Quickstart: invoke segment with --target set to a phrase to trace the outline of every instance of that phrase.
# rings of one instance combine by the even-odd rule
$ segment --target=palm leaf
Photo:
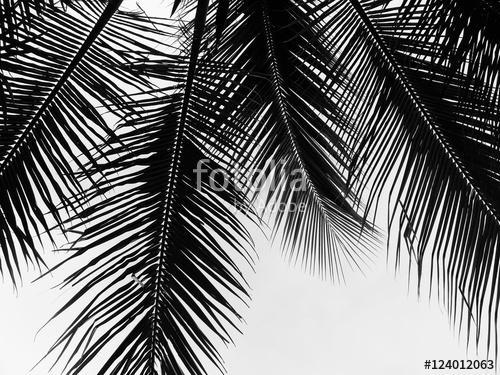
[[[68,364],[63,371],[69,374],[80,373],[93,363],[99,367],[98,374],[203,374],[207,359],[220,368],[222,363],[214,340],[230,341],[229,333],[239,316],[230,299],[246,299],[246,287],[238,264],[252,262],[247,248],[250,243],[249,234],[237,218],[235,209],[248,206],[242,193],[234,186],[215,185],[209,177],[212,171],[226,167],[216,162],[216,155],[211,156],[202,145],[212,142],[205,133],[209,126],[198,113],[204,108],[208,112],[207,99],[216,95],[216,91],[203,90],[203,77],[198,77],[198,61],[207,3],[198,5],[195,17],[193,35],[188,38],[189,52],[185,58],[181,54],[161,56],[157,61],[151,56],[142,63],[135,63],[133,68],[171,83],[168,87],[141,94],[136,100],[134,113],[126,117],[116,130],[120,140],[112,143],[98,160],[94,173],[103,177],[86,196],[91,205],[73,218],[77,223],[72,230],[83,234],[72,247],[73,254],[65,263],[78,262],[78,269],[70,274],[61,285],[74,287],[74,295],[55,316],[65,313],[80,301],[90,301],[52,347],[51,352],[60,351],[70,354]],[[195,170],[201,166],[207,169],[198,180]],[[103,363],[96,362],[102,352],[109,353]]]
[[[359,203],[347,188],[347,171],[352,151],[348,149],[346,141],[355,127],[345,116],[332,86],[334,78],[344,75],[342,67],[337,64],[333,55],[318,42],[317,25],[321,21],[309,16],[306,10],[293,1],[232,1],[224,19],[218,10],[208,24],[213,44],[206,47],[211,51],[210,62],[218,71],[211,84],[222,87],[230,86],[231,100],[224,108],[226,134],[232,134],[232,142],[238,145],[240,173],[238,178],[245,185],[263,185],[262,177],[258,177],[260,170],[267,176],[275,174],[274,188],[267,196],[260,194],[255,199],[265,199],[269,211],[280,205],[274,213],[275,233],[284,234],[284,250],[292,260],[299,260],[311,271],[336,280],[343,280],[343,266],[360,267],[370,253],[373,240],[372,236],[363,233],[364,218],[357,213],[356,207]],[[294,180],[300,180],[303,186],[294,185]],[[219,28],[224,25],[224,32]]]
[[[71,159],[81,170],[78,180],[61,157],[50,165],[51,169],[64,167],[49,184],[67,181],[58,197],[68,210],[77,207],[73,231],[81,234],[68,261],[80,263],[61,285],[76,287],[75,294],[57,315],[65,313],[81,301],[89,302],[52,348],[70,355],[66,373],[81,373],[111,346],[113,350],[99,370],[99,374],[204,373],[204,357],[223,368],[213,337],[229,342],[229,330],[239,316],[223,290],[244,299],[246,291],[238,260],[251,261],[246,249],[247,233],[230,206],[248,207],[244,194],[263,181],[252,170],[264,170],[278,181],[278,188],[263,197],[268,208],[279,202],[286,208],[275,215],[275,232],[284,234],[284,247],[291,259],[301,260],[310,270],[342,280],[344,263],[357,267],[373,244],[373,238],[362,234],[368,218],[380,211],[379,198],[388,187],[393,207],[389,220],[397,235],[396,255],[399,262],[403,241],[417,267],[419,286],[426,260],[430,262],[431,277],[455,321],[466,324],[468,338],[474,327],[477,343],[482,322],[488,323],[488,348],[496,339],[500,219],[495,187],[498,182],[498,38],[492,26],[498,10],[486,0],[469,7],[463,1],[408,1],[394,9],[389,1],[369,0],[332,1],[250,0],[218,1],[210,8],[207,0],[183,3],[174,1],[174,10],[195,11],[192,36],[181,27],[189,53],[163,53],[159,59],[131,60],[128,73],[132,83],[144,75],[154,80],[166,80],[169,85],[143,93],[124,103],[112,93],[99,101],[125,116],[118,129],[119,140],[100,135],[101,144],[91,143],[93,151]],[[206,175],[219,170],[235,176],[231,184],[215,188],[213,179],[203,179],[199,190],[194,172],[206,156]],[[42,216],[22,215],[32,220],[14,228],[10,220],[8,229],[24,240],[29,228],[45,227]],[[15,207],[34,210],[33,199],[20,194]],[[291,187],[297,170],[305,182],[304,190]],[[81,179],[96,182],[80,194]],[[291,204],[304,205],[305,211],[290,211]],[[367,197],[367,208],[360,204]]]
[[[98,107],[112,108],[117,117],[127,113],[127,92],[145,89],[146,81],[130,71],[127,66],[131,60],[147,53],[149,48],[145,39],[141,40],[136,36],[149,27],[143,20],[135,20],[133,15],[114,16],[121,1],[111,1],[107,5],[75,6],[66,12],[56,7],[32,16],[29,28],[18,30],[18,39],[0,61],[0,68],[4,76],[4,110],[1,116],[0,145],[0,245],[2,252],[0,259],[0,269],[14,281],[20,272],[23,258],[27,263],[43,264],[35,238],[50,230],[53,220],[61,224],[63,213],[55,206],[82,190],[82,184],[73,177],[75,170],[94,158],[89,149],[113,135]],[[46,211],[51,215],[49,220],[45,215]],[[107,121],[114,120],[111,115]],[[124,25],[127,20],[131,25]]]
[[[484,30],[488,35],[490,17],[485,24],[478,16],[478,7],[463,7],[464,2],[452,1],[422,5],[408,4],[400,8],[382,7],[380,2],[352,0],[348,3],[326,4],[321,11],[328,20],[328,40],[338,51],[338,59],[349,66],[352,73],[350,81],[361,89],[355,107],[364,116],[358,117],[359,148],[352,178],[358,185],[358,192],[368,186],[368,205],[376,204],[386,181],[396,176],[390,192],[393,201],[390,225],[396,227],[398,238],[397,257],[401,252],[402,241],[406,243],[411,258],[416,262],[419,285],[426,261],[430,263],[431,285],[437,285],[454,321],[465,323],[468,337],[473,328],[477,344],[482,323],[488,324],[487,346],[496,341],[496,332],[499,254],[497,250],[500,231],[499,202],[494,187],[498,182],[498,111],[497,56],[492,52],[498,49],[498,40],[490,34],[482,39],[472,31]],[[465,37],[456,39],[458,32]]]

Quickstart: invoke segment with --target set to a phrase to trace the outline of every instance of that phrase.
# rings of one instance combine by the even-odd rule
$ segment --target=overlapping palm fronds
[[[357,213],[359,202],[347,188],[347,168],[352,161],[348,141],[352,136],[354,125],[344,113],[339,92],[349,90],[341,81],[345,72],[321,41],[318,32],[319,19],[293,1],[263,1],[230,1],[222,37],[218,33],[221,22],[213,21],[212,45],[213,53],[209,56],[222,72],[229,70],[226,81],[239,83],[230,106],[225,108],[228,118],[236,119],[241,129],[245,130],[246,137],[241,137],[241,132],[232,133],[229,126],[227,133],[240,148],[241,157],[238,164],[257,187],[265,184],[256,172],[252,177],[252,172],[265,171],[266,179],[274,173],[270,191],[256,196],[256,200],[264,201],[274,220],[276,233],[282,234],[284,249],[292,260],[299,261],[313,272],[334,280],[344,280],[343,266],[349,265],[356,269],[361,268],[375,246],[364,218]]]
[[[416,263],[419,280],[424,272],[430,272],[431,284],[436,286],[450,312],[453,322],[465,323],[468,339],[474,329],[473,338],[477,344],[482,325],[487,324],[486,345],[496,344],[498,288],[500,218],[498,194],[499,172],[498,61],[499,41],[491,26],[498,18],[497,6],[487,1],[408,2],[398,7],[381,7],[375,2],[353,0],[349,6],[357,17],[354,23],[351,17],[344,19],[353,25],[342,53],[351,60],[354,53],[360,64],[354,68],[364,77],[359,81],[375,105],[364,126],[366,137],[359,150],[359,168],[367,173],[360,181],[362,185],[372,177],[371,204],[392,172],[397,171],[392,190],[393,212],[390,225],[398,232],[398,256],[401,243],[405,242],[411,258]]]
[[[76,170],[84,168],[85,163],[94,160],[92,149],[110,139],[113,118],[104,119],[100,108],[112,108],[116,116],[127,114],[127,92],[145,90],[150,84],[130,71],[127,66],[130,60],[148,53],[151,48],[136,41],[141,29],[149,27],[144,20],[136,21],[133,16],[115,15],[121,1],[112,1],[107,4],[74,6],[64,11],[58,7],[32,14],[28,26],[17,29],[16,41],[8,42],[0,61],[3,80],[3,94],[0,135],[0,242],[2,252],[0,259],[0,270],[14,281],[22,270],[23,260],[39,265],[43,262],[39,254],[39,245],[36,238],[49,231],[53,218],[60,224],[62,212],[55,206],[80,192],[84,188],[73,176]],[[50,221],[46,217],[46,211],[51,215]]]
[[[204,84],[199,72],[198,59],[207,4],[198,6],[193,34],[183,41],[190,51],[186,54],[150,56],[143,62],[137,61],[132,67],[165,85],[138,97],[134,104],[136,110],[117,127],[118,140],[110,144],[96,161],[95,177],[104,176],[87,195],[90,205],[73,218],[77,223],[71,230],[82,233],[72,248],[73,254],[67,262],[77,262],[77,268],[62,284],[78,290],[58,314],[63,314],[79,302],[91,300],[50,350],[70,352],[69,362],[64,371],[69,374],[83,373],[94,366],[98,374],[204,374],[207,359],[222,369],[222,363],[214,339],[230,342],[229,333],[237,327],[235,322],[239,317],[231,298],[247,300],[247,289],[240,267],[252,265],[251,238],[236,214],[246,212],[249,206],[244,194],[233,184],[220,183],[211,177],[213,171],[221,172],[227,170],[223,160],[206,152],[208,143],[216,143],[209,130],[212,126],[200,113],[211,113],[206,103],[219,94]],[[95,363],[101,351],[111,352],[104,363]]]
[[[312,193],[317,189],[315,181],[326,188],[317,190],[320,202],[335,191],[349,207],[354,207],[364,193],[368,198],[367,215],[377,211],[379,199],[387,182],[396,176],[391,191],[392,204],[391,227],[399,233],[396,254],[399,258],[401,243],[405,242],[420,279],[427,261],[431,276],[444,298],[454,321],[467,323],[467,337],[474,326],[477,343],[481,326],[486,320],[488,346],[496,340],[496,323],[499,219],[497,194],[499,163],[498,139],[498,34],[493,26],[498,18],[498,4],[487,1],[473,3],[462,1],[408,1],[396,6],[390,1],[318,1],[294,2],[232,1],[224,33],[216,49],[223,62],[235,62],[243,88],[255,94],[246,108],[240,102],[235,111],[239,116],[254,113],[257,120],[250,142],[258,152],[253,162],[261,168],[272,157],[286,160],[293,168],[284,167],[285,179],[289,179],[291,170],[298,167],[305,175]],[[286,244],[307,250],[302,255],[308,262],[319,254],[320,264],[325,265],[323,250],[332,251],[332,242],[322,242],[323,230],[315,231],[321,221],[316,210],[310,215],[278,214],[278,223],[284,219]],[[300,202],[305,195],[290,191],[282,195],[284,202]],[[327,166],[320,159],[324,139],[328,140],[324,159],[331,163]],[[349,176],[343,180],[343,165],[331,161],[342,161],[348,165]],[[324,126],[325,119],[330,120],[334,127]],[[355,197],[339,194],[351,191]],[[351,227],[340,230],[345,235]],[[300,156],[301,146],[307,152]]]
[[[175,45],[152,46],[151,42],[166,36],[162,21],[156,29],[145,17],[117,12],[119,2],[84,2],[64,12],[50,4],[15,20],[30,26],[21,28],[6,19],[0,51],[4,101],[0,144],[0,231],[2,270],[15,279],[20,265],[19,256],[41,263],[33,237],[50,228],[45,210],[63,227],[68,215],[56,206],[60,204],[71,214],[71,233],[79,234],[67,263],[78,264],[61,285],[75,287],[74,297],[58,312],[62,315],[82,301],[90,301],[51,349],[70,355],[65,373],[81,374],[112,348],[98,374],[203,374],[207,358],[222,368],[214,338],[230,341],[229,332],[239,316],[226,293],[245,299],[247,293],[240,266],[252,260],[247,247],[251,241],[235,210],[263,200],[273,215],[275,233],[282,236],[284,251],[312,271],[342,281],[344,264],[359,268],[375,247],[370,220],[380,212],[379,202],[389,189],[391,233],[397,232],[397,259],[405,244],[420,281],[425,272],[445,302],[454,321],[466,324],[467,336],[479,343],[481,328],[486,323],[488,348],[497,342],[500,255],[499,144],[499,5],[491,0],[407,0],[400,3],[382,0],[207,0],[175,2],[172,7],[178,14],[194,16],[194,22],[176,25]],[[115,134],[99,106],[113,113],[119,124]],[[274,187],[262,194],[254,189],[271,175]],[[219,182],[211,178],[217,170],[230,179]],[[23,0],[21,8],[42,3]]]

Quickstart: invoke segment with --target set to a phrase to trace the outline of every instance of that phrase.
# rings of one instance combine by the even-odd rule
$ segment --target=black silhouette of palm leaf
[[[343,280],[343,265],[359,268],[373,249],[373,236],[363,232],[364,218],[357,213],[359,202],[347,188],[347,172],[353,152],[349,149],[347,140],[352,137],[353,123],[346,117],[336,90],[347,90],[341,79],[345,72],[322,42],[317,30],[322,20],[312,16],[295,1],[264,1],[234,1],[214,14],[211,31],[210,60],[220,71],[214,81],[220,80],[222,74],[235,86],[231,91],[232,99],[230,104],[224,107],[227,132],[238,146],[241,157],[238,161],[243,177],[258,186],[265,185],[258,171],[267,171],[266,176],[274,172],[273,187],[269,193],[256,196],[265,200],[269,211],[274,211],[275,231],[284,235],[284,248],[291,260],[299,260],[311,271],[335,280]]]
[[[361,139],[356,166],[366,174],[353,177],[362,187],[371,185],[369,204],[376,202],[384,182],[395,172],[396,178],[392,188],[393,208],[390,224],[398,230],[398,258],[401,244],[405,242],[411,257],[416,262],[419,281],[424,271],[424,263],[429,262],[431,285],[436,285],[448,308],[453,321],[466,323],[468,339],[473,328],[476,344],[483,323],[487,323],[487,346],[496,341],[496,333],[499,253],[497,249],[500,230],[499,201],[496,187],[499,181],[498,116],[498,37],[492,26],[498,19],[498,6],[486,1],[407,2],[399,7],[382,6],[379,2],[354,0],[344,5],[351,15],[347,17],[337,10],[331,15],[332,30],[341,30],[347,36],[341,50],[341,61],[352,61],[353,80],[364,90],[365,96],[360,99],[358,108],[367,108],[367,115],[359,124]]]
[[[40,2],[21,1],[18,16],[5,21],[1,49],[3,113],[0,143],[0,232],[2,269],[15,278],[21,256],[34,263],[41,263],[33,238],[50,229],[45,214],[47,210],[60,226],[71,223],[68,235],[78,234],[67,263],[79,264],[61,285],[75,287],[75,293],[58,315],[85,301],[89,302],[51,349],[70,355],[65,373],[80,374],[105,351],[112,349],[98,374],[203,374],[206,357],[222,369],[214,337],[227,342],[239,316],[226,292],[244,300],[247,294],[239,265],[252,260],[246,246],[251,240],[234,209],[249,210],[249,202],[265,201],[267,211],[281,204],[273,216],[276,234],[283,235],[285,252],[314,272],[341,280],[345,263],[358,268],[375,246],[371,222],[380,211],[379,198],[390,190],[390,228],[397,233],[397,265],[405,244],[412,264],[416,263],[419,287],[428,261],[431,288],[436,286],[454,321],[466,325],[467,335],[479,342],[481,326],[487,324],[487,346],[497,345],[499,280],[500,204],[496,188],[499,181],[499,60],[498,4],[490,0],[406,0],[401,3],[383,0],[262,0],[174,1],[173,9],[183,16],[194,13],[194,22],[178,25],[179,44],[154,48],[141,34],[165,35],[138,16],[116,12],[120,2],[69,6],[70,13],[40,8],[25,17],[24,3],[35,9]],[[120,123],[114,135],[97,106],[112,112]],[[229,184],[208,177],[218,171],[234,177]],[[254,188],[264,181],[279,185],[262,194]],[[199,182],[194,169],[206,168]],[[255,170],[263,170],[272,180],[257,175]],[[16,27],[13,20],[30,27]]]
[[[237,328],[235,321],[240,317],[230,300],[234,298],[245,301],[248,292],[240,270],[240,264],[251,265],[251,238],[236,213],[247,211],[248,204],[243,193],[234,185],[226,186],[210,178],[211,171],[228,169],[218,155],[207,153],[207,144],[215,143],[209,129],[213,126],[200,114],[212,112],[206,102],[219,94],[204,83],[198,62],[201,42],[208,5],[201,2],[197,7],[193,34],[181,41],[190,48],[186,59],[182,54],[153,56],[133,64],[133,69],[168,82],[169,86],[141,94],[135,101],[135,111],[120,123],[116,132],[119,140],[110,143],[96,161],[98,166],[92,170],[98,183],[85,195],[91,205],[73,218],[77,223],[71,230],[82,234],[71,249],[74,253],[65,263],[79,262],[77,268],[61,285],[76,288],[74,295],[58,313],[63,314],[81,300],[90,301],[54,345],[51,351],[63,350],[71,354],[64,372],[70,374],[82,373],[100,353],[114,344],[106,361],[98,366],[98,374],[205,374],[206,358],[222,369],[222,363],[214,340],[230,341],[229,330]],[[201,167],[207,171],[196,175],[195,170]]]
[[[58,7],[47,8],[31,15],[29,27],[17,29],[17,39],[8,42],[0,61],[3,80],[3,109],[0,116],[0,244],[1,250],[0,269],[14,281],[21,270],[22,260],[39,265],[44,263],[37,250],[36,238],[49,231],[53,219],[61,224],[63,213],[55,206],[82,191],[82,184],[73,177],[75,171],[94,159],[94,155],[89,150],[111,137],[110,118],[104,119],[101,107],[111,109],[119,117],[127,113],[127,92],[145,90],[148,82],[130,71],[127,66],[135,57],[146,55],[151,47],[137,36],[149,28],[149,23],[134,16],[115,13],[121,1],[112,1],[105,5],[77,5],[64,11]],[[52,218],[47,220],[46,213]]]

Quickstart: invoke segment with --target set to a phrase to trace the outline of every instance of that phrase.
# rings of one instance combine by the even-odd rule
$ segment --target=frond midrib
[[[5,170],[22,149],[25,144],[27,139],[42,116],[59,93],[65,84],[69,79],[95,41],[118,9],[123,0],[110,0],[107,4],[104,10],[94,26],[81,46],[50,92],[45,99],[10,149],[8,153],[0,163],[0,177],[4,174]]]
[[[160,300],[160,287],[162,271],[164,267],[167,255],[168,247],[168,238],[170,230],[171,218],[173,213],[172,206],[174,197],[177,187],[179,176],[179,170],[183,149],[186,123],[197,64],[197,57],[201,44],[201,40],[203,33],[203,25],[199,27],[195,24],[189,62],[180,115],[174,139],[172,160],[165,193],[165,204],[161,226],[162,230],[155,283],[153,306],[151,347],[150,352],[149,368],[153,374],[155,369],[156,348],[158,324],[158,312]],[[200,14],[204,15],[202,24],[204,24],[208,5],[208,0],[199,0],[195,17],[199,22],[198,15]]]
[[[288,113],[286,101],[283,94],[284,89],[280,83],[282,80],[274,47],[274,40],[271,29],[266,0],[261,0],[261,6],[267,51],[269,54],[271,69],[273,90],[280,110],[280,116],[286,128],[289,139],[292,147],[293,153],[304,175],[307,184],[311,191],[313,199],[317,204],[321,214],[331,231],[335,234],[335,227],[321,198],[308,172],[296,141],[295,135],[290,123],[290,114]]]
[[[460,164],[453,152],[447,146],[432,118],[419,96],[413,87],[407,79],[403,70],[394,57],[377,31],[375,27],[361,5],[358,0],[348,0],[361,20],[369,34],[373,39],[379,51],[390,66],[394,71],[395,77],[403,87],[404,91],[409,97],[424,122],[428,125],[428,129],[435,140],[441,148],[442,151],[455,168],[466,184],[484,207],[486,211],[493,219],[498,226],[500,226],[500,219],[483,196],[480,190],[474,185],[473,181],[469,176],[467,172]]]

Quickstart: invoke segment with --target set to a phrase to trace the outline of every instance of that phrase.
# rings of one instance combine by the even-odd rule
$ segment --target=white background
[[[387,267],[383,250],[374,265],[365,271],[365,276],[358,272],[348,275],[347,285],[334,285],[305,274],[297,267],[289,267],[281,258],[277,246],[273,248],[263,235],[256,234],[256,247],[261,254],[254,274],[248,274],[253,299],[250,308],[242,311],[246,322],[241,327],[245,335],[235,335],[235,345],[221,348],[229,375],[391,375],[436,374],[449,375],[448,372],[423,370],[424,359],[457,359],[476,358],[473,351],[468,357],[465,343],[460,341],[448,321],[446,314],[433,299],[430,303],[426,295],[418,299],[413,286],[408,289],[404,271],[395,276],[390,262]],[[40,283],[28,284],[21,288],[17,297],[8,287],[0,288],[0,375],[25,375],[43,355],[63,326],[51,325],[34,337],[36,332],[49,318],[62,301],[59,290],[50,290],[51,282],[50,278]],[[37,375],[47,375],[46,366],[39,366],[30,373]],[[462,372],[454,371],[453,375],[461,373],[480,374],[475,371]],[[208,375],[219,373],[212,369]],[[56,370],[53,374],[60,375]]]

